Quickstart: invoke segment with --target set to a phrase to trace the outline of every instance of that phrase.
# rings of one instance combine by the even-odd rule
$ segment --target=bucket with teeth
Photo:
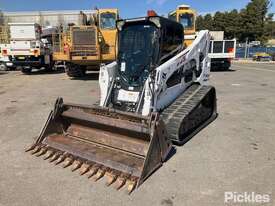
[[[117,111],[110,109],[101,107],[70,104],[64,104],[62,99],[58,98],[56,102],[54,110],[50,112],[47,121],[35,143],[29,148],[26,151],[38,157],[40,157],[56,165],[61,165],[65,168],[70,167],[71,171],[79,171],[79,175],[85,175],[90,179],[97,181],[104,178],[107,186],[113,185],[118,190],[126,186],[129,193],[142,184],[156,169],[160,167],[171,149],[171,144],[168,139],[164,124],[157,113],[153,113],[148,117]]]

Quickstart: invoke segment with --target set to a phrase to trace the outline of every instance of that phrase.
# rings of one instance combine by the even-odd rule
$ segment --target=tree
[[[204,18],[205,29],[212,30],[214,29],[213,24],[214,24],[213,19],[211,14],[206,14],[206,16]]]
[[[269,14],[266,19],[264,30],[264,35],[266,36],[270,39],[275,39],[275,21],[273,21],[273,14]]]
[[[216,12],[212,18],[212,14],[208,14],[204,16],[198,16],[197,21],[197,30],[206,29],[216,31],[222,30],[225,34],[225,38],[236,38],[243,43],[247,38],[251,41],[258,40],[264,43],[265,42],[274,35],[275,31],[274,22],[272,19],[273,15],[267,13],[271,5],[271,0],[251,0],[247,5],[247,6],[239,11],[235,9],[231,11],[227,12]]]
[[[213,24],[214,30],[219,31],[225,31],[226,25],[225,26],[226,21],[225,23],[225,18],[226,14],[221,12],[216,12],[213,19]]]
[[[241,26],[243,29],[242,34],[241,36],[243,41],[244,36],[250,40],[259,40],[263,42],[267,40],[265,35],[264,34],[265,21],[268,11],[270,5],[270,1],[268,0],[251,0],[251,2],[247,4],[246,8],[241,12]]]
[[[225,34],[228,39],[239,38],[240,36],[241,31],[240,20],[239,12],[235,9],[231,11],[225,14],[227,15],[224,16],[225,20]]]
[[[206,14],[205,16],[201,16],[201,15],[197,17],[196,22],[196,29],[199,30],[203,30],[207,29],[208,30],[212,30],[214,29],[213,24],[213,19],[211,15],[212,14]]]
[[[2,11],[0,9],[0,25],[4,25],[5,21],[4,23],[4,16]]]
[[[198,15],[200,16],[197,16],[196,21],[196,30],[200,31],[201,30],[205,29],[204,26],[205,22],[204,21],[204,17],[202,15]]]

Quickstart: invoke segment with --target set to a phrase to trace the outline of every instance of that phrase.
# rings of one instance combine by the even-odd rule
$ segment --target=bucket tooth
[[[45,147],[41,149],[35,156],[37,156],[38,157],[43,155],[46,154],[47,150],[47,148]]]
[[[64,162],[62,166],[63,168],[67,168],[68,166],[72,165],[73,161],[74,161],[73,158],[69,157],[67,157]]]
[[[107,179],[106,186],[110,186],[112,184],[116,181],[119,175],[113,173],[109,173],[105,176],[107,176]]]
[[[82,165],[79,172],[80,175],[83,175],[88,172],[91,166],[88,164],[85,163],[83,164]]]
[[[55,163],[55,165],[57,165],[61,163],[66,159],[66,154],[65,156],[64,154],[60,156]]]
[[[97,181],[102,178],[105,174],[106,173],[106,169],[99,169],[96,175],[95,174],[95,179],[93,180]]]
[[[73,172],[80,168],[83,163],[81,161],[77,160],[73,163],[72,168],[71,172],[72,171]]]
[[[88,173],[88,178],[90,178],[94,176],[98,171],[99,169],[99,165],[95,165],[91,167]]]
[[[38,146],[37,146],[32,150],[31,154],[33,155],[37,153],[41,150],[42,147],[40,145]]]
[[[128,180],[124,177],[118,177],[118,178],[115,185],[116,190],[120,190],[126,183],[126,180]]]
[[[34,149],[35,149],[36,145],[35,143],[34,145],[32,145],[24,150],[26,151],[24,152],[28,152]]]
[[[128,181],[127,182],[127,186],[128,184],[127,188],[128,194],[131,194],[136,187],[137,185],[137,181],[135,180],[130,180]]]
[[[43,159],[46,160],[52,157],[55,153],[54,151],[50,150],[48,150],[45,155]]]
[[[51,157],[49,161],[50,163],[53,162],[58,159],[61,155],[60,153],[57,153],[55,154]]]

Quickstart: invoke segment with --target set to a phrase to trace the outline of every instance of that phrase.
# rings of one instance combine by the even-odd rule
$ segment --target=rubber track
[[[208,109],[199,106],[204,98],[209,94],[209,91],[214,88],[210,86],[203,86],[196,84],[191,85],[179,98],[161,113],[161,117],[165,123],[166,127],[169,137],[173,142],[175,144],[179,144],[181,145],[187,142],[193,136],[204,127],[216,118],[217,115],[216,110],[216,95],[211,105],[212,109]],[[182,137],[180,134],[184,133],[184,131],[188,131],[189,132]],[[190,128],[194,128],[194,130],[190,132]],[[184,119],[187,123],[183,124]]]

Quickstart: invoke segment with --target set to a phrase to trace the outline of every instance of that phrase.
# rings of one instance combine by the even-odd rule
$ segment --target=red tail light
[[[228,48],[227,52],[228,50],[228,53],[234,53],[234,48]]]
[[[2,49],[2,54],[5,55],[9,54],[8,53],[8,52],[5,48],[3,51]]]

